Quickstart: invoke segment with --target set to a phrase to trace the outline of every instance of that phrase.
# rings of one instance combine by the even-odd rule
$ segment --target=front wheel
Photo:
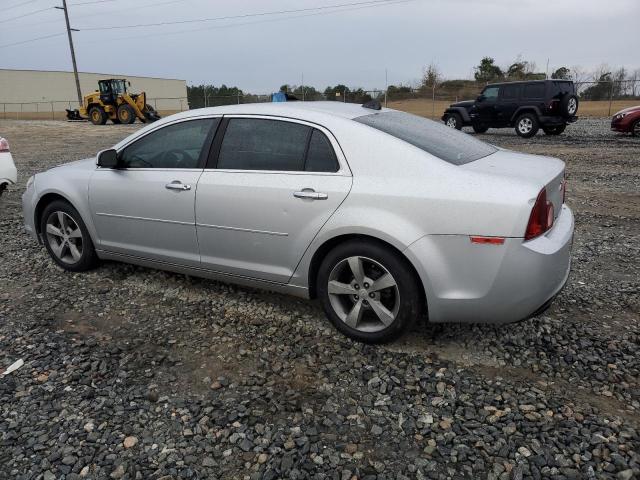
[[[546,135],[558,135],[562,134],[565,130],[566,129],[566,125],[558,125],[560,126],[544,127],[543,126],[543,130]]]
[[[378,243],[358,240],[345,243],[334,248],[323,260],[318,273],[318,292],[326,315],[340,332],[353,339],[367,343],[378,343],[390,341],[396,338],[406,330],[419,314],[421,298],[419,284],[409,263],[396,252]]]
[[[462,120],[459,114],[454,113],[452,114],[448,114],[445,119],[445,125],[449,127],[457,130],[461,130],[462,126]]]
[[[632,136],[637,137],[635,136],[640,136],[640,119],[637,119],[632,126],[631,130]]]
[[[539,128],[539,124],[536,116],[532,113],[525,113],[520,115],[516,121],[515,131],[520,137],[525,138],[529,138],[534,136],[537,132]]]
[[[77,272],[89,270],[95,266],[98,261],[94,246],[87,229],[80,215],[75,208],[65,201],[57,200],[46,206],[40,219],[40,226],[45,246],[48,252],[55,262],[65,270]]]
[[[90,109],[89,113],[90,121],[95,125],[105,125],[107,121],[107,115],[105,111],[101,106],[95,106]]]
[[[120,123],[125,124],[130,124],[135,123],[136,115],[133,109],[130,105],[126,104],[121,104],[117,109],[117,117]]]

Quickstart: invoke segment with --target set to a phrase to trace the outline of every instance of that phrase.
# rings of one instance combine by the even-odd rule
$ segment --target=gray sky
[[[263,93],[275,90],[283,83],[300,84],[303,71],[305,84],[324,89],[327,85],[341,83],[367,89],[384,88],[386,67],[390,84],[417,82],[424,66],[434,61],[446,78],[469,78],[482,56],[493,56],[500,66],[507,66],[518,57],[536,62],[539,71],[545,71],[548,58],[551,68],[579,65],[588,71],[605,62],[613,67],[623,65],[632,70],[640,67],[640,57],[635,46],[640,38],[640,0],[414,0],[407,2],[365,8],[361,5],[323,10],[164,26],[93,31],[85,30],[74,34],[78,66],[81,71],[181,78],[188,82],[236,85],[248,92]],[[68,0],[72,26],[81,29],[188,20],[310,8],[359,2],[355,0],[235,0],[231,2],[199,0]],[[62,0],[0,0],[0,45],[65,32],[63,13],[52,8],[8,22],[4,20],[60,4]],[[0,68],[71,70],[71,63],[66,35],[0,49]]]

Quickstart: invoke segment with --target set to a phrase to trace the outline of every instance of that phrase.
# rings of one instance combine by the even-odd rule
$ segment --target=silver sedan
[[[373,104],[364,106],[329,102],[291,102],[231,106],[188,111],[153,123],[92,158],[60,166],[31,177],[23,197],[25,229],[46,248],[55,262],[68,271],[82,271],[95,267],[100,259],[109,259],[284,292],[304,297],[319,298],[330,321],[344,334],[365,342],[387,341],[399,335],[422,313],[432,322],[510,322],[529,317],[548,305],[568,278],[574,221],[571,211],[564,203],[564,163],[560,160],[502,150],[434,122]]]

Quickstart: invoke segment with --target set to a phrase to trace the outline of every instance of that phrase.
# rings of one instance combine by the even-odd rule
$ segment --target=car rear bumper
[[[427,235],[411,245],[405,252],[416,267],[425,287],[430,322],[441,322],[507,323],[524,319],[541,310],[556,296],[566,283],[570,269],[570,252],[573,238],[574,220],[571,210],[564,205],[553,228],[544,235],[526,242],[521,238],[506,238],[503,245],[487,244],[472,244],[468,235]]]

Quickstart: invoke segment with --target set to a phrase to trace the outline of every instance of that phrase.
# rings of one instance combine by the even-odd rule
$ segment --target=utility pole
[[[64,10],[67,31],[70,48],[75,80],[79,105],[83,104],[82,96],[75,54],[72,36],[72,31],[80,31],[72,28],[70,26],[68,11],[67,7],[66,0],[62,0],[63,7],[55,7],[53,8]]]

